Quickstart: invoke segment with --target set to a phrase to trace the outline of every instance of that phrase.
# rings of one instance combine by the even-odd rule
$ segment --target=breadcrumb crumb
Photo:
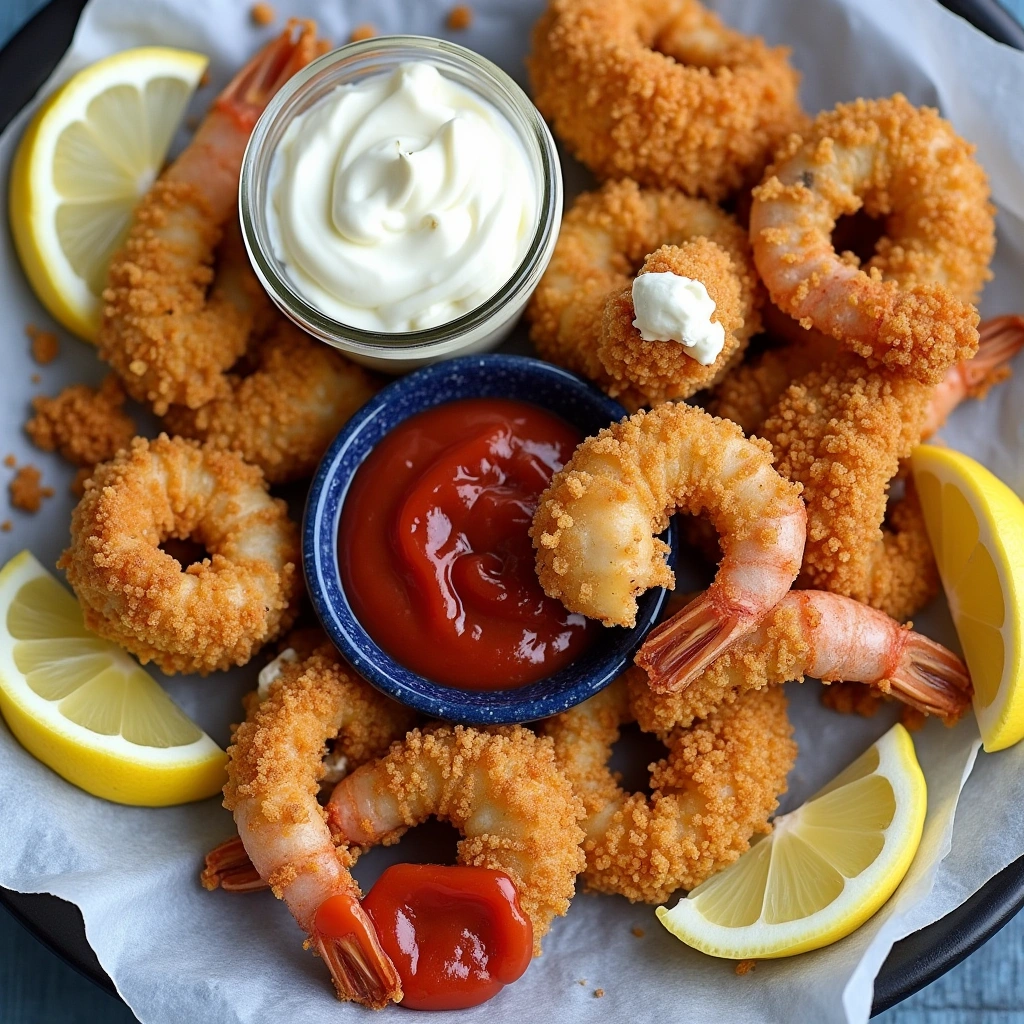
[[[372,38],[378,34],[376,27],[369,23],[362,23],[354,28],[350,36],[350,42],[356,42]]]
[[[469,28],[473,22],[474,14],[472,7],[467,4],[460,4],[451,9],[448,15],[446,22],[447,28],[453,31],[461,31]]]
[[[126,448],[136,433],[135,422],[121,410],[127,396],[117,377],[110,374],[97,390],[82,384],[70,386],[55,397],[39,396],[32,400],[32,407],[35,415],[26,422],[25,431],[36,446],[45,451],[57,451],[68,461],[77,466],[92,467],[111,458],[122,448]]]
[[[738,962],[735,967],[735,973],[739,976],[743,976],[753,971],[756,967],[756,960],[752,959],[746,959]]]
[[[11,504],[15,507],[30,513],[38,512],[44,499],[52,497],[54,492],[52,488],[41,485],[41,471],[33,465],[23,465],[9,484]]]
[[[632,934],[636,937],[641,938],[645,936],[645,930],[640,927],[636,926],[631,929]]]
[[[39,328],[31,324],[26,326],[26,334],[30,340],[33,359],[41,365],[47,365],[57,358],[59,351],[59,340],[53,332]]]
[[[17,464],[16,458],[14,454],[9,454],[5,456],[3,462],[4,466],[8,468],[15,468]]]
[[[250,11],[250,15],[253,23],[260,27],[264,27],[273,23],[276,17],[276,12],[271,4],[264,2],[260,2],[253,5]]]
[[[593,994],[595,998],[603,998],[605,994],[605,990],[602,988],[595,989]]]
[[[10,532],[12,528],[12,524],[10,520],[5,520],[2,522],[0,522],[0,531],[5,532]]]

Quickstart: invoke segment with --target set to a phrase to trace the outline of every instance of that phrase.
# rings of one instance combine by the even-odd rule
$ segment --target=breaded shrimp
[[[260,675],[260,690],[249,693],[243,700],[248,722],[256,722],[258,706],[273,697],[274,702],[260,718],[261,739],[251,741],[251,749],[257,749],[268,773],[274,772],[276,745],[292,725],[303,721],[293,710],[306,704],[314,706],[324,697],[330,706],[330,723],[323,741],[328,754],[312,777],[319,780],[321,789],[329,774],[326,761],[343,762],[346,772],[382,755],[393,741],[402,737],[414,725],[415,713],[364,682],[340,657],[321,629],[293,630],[283,642],[284,652],[273,662],[275,678],[263,689],[265,670]],[[210,891],[219,887],[232,892],[248,892],[270,887],[249,858],[242,838],[236,835],[207,854],[200,881]],[[247,727],[237,726],[231,755],[235,755]],[[237,779],[234,792],[237,799]]]
[[[900,463],[920,440],[932,389],[911,378],[868,369],[858,357],[846,353],[787,388],[761,430],[772,445],[779,472],[788,479],[801,482],[807,509],[807,536],[800,583],[865,601],[871,600],[871,576],[884,551],[882,525],[886,514],[889,482],[896,476]]]
[[[191,142],[142,199],[123,247],[112,257],[97,344],[100,355],[116,369],[134,399],[150,403],[160,416],[172,402],[195,408],[223,392],[222,374],[243,354],[258,305],[265,300],[246,259],[227,259],[215,275],[212,266],[224,226],[237,212],[238,175],[250,133],[265,106],[284,82],[322,51],[312,22],[293,22],[240,71],[215,102]]]
[[[127,447],[136,433],[135,422],[123,410],[126,394],[116,375],[110,373],[96,390],[83,384],[71,385],[54,397],[38,396],[31,401],[34,414],[25,424],[25,431],[36,446],[45,451],[58,451],[62,457],[74,465],[91,469],[98,463],[111,459],[120,450]]]
[[[267,336],[252,343],[237,372],[226,374],[228,393],[192,410],[185,406],[172,406],[165,417],[164,423],[172,432],[241,453],[247,462],[260,466],[271,485],[310,476],[325,450],[346,420],[378,390],[372,378],[361,368],[325,344],[312,338],[283,318],[276,318]]]
[[[769,818],[786,787],[786,779],[797,753],[781,689],[748,694],[688,729],[679,729],[664,737],[668,757],[651,765],[650,794],[625,792],[607,765],[622,725],[633,720],[623,677],[580,705],[542,723],[541,729],[554,739],[557,760],[585,805],[586,858],[585,883],[593,890],[624,895],[633,902],[663,903],[677,889],[691,889],[742,855],[755,834],[770,831]]]
[[[556,765],[551,742],[518,725],[485,731],[466,727],[442,725],[425,731],[413,730],[378,761],[363,766],[342,780],[331,795],[326,814],[340,849],[397,842],[406,830],[433,816],[448,821],[464,835],[458,846],[458,863],[504,871],[514,882],[521,906],[533,925],[534,955],[541,955],[541,942],[555,916],[564,916],[575,889],[575,879],[584,866],[580,803]]]
[[[676,246],[663,246],[647,257],[637,276],[648,273],[670,273],[703,283],[715,305],[712,321],[722,324],[726,335],[723,350],[711,365],[701,365],[683,344],[672,340],[644,341],[634,322],[636,317],[631,286],[609,297],[605,305],[603,322],[598,348],[598,357],[605,372],[601,387],[631,410],[687,397],[704,388],[712,386],[742,355],[749,337],[745,318],[748,302],[741,279],[728,253],[716,243],[700,237]]]
[[[657,687],[681,688],[741,636],[753,630],[790,587],[799,570],[804,545],[806,518],[799,487],[783,479],[775,470],[765,442],[746,439],[736,425],[682,403],[671,403],[628,417],[583,442],[540,499],[531,530],[540,582],[549,596],[558,598],[571,610],[614,626],[635,623],[636,596],[653,586],[673,587],[675,577],[665,562],[666,546],[657,537],[676,510],[707,515],[720,534],[723,558],[712,586],[677,615],[650,634],[637,657]]]
[[[794,318],[833,336],[847,348],[925,383],[937,384],[952,365],[970,357],[977,348],[978,313],[971,304],[990,275],[988,267],[995,246],[994,217],[987,180],[970,147],[933,108],[914,108],[901,94],[888,99],[854,101],[818,115],[804,137],[793,136],[754,193],[749,230],[756,264],[774,303]],[[864,270],[836,253],[830,237],[838,217],[862,208],[872,217],[886,217],[886,232]]]
[[[642,189],[630,180],[607,183],[595,192],[580,194],[564,217],[552,259],[527,309],[532,341],[542,357],[581,374],[616,394],[627,391],[628,382],[619,382],[603,368],[600,352],[606,302],[627,288],[647,256],[664,245],[678,246],[701,237],[725,250],[732,264],[730,273],[739,284],[741,305],[735,315],[743,320],[734,330],[734,341],[711,367],[702,367],[685,355],[682,361],[694,364],[672,389],[677,396],[691,393],[715,378],[760,327],[759,309],[763,294],[752,263],[749,242],[744,231],[731,216],[709,202],[689,198],[672,189]],[[622,363],[621,353],[613,361]]]
[[[772,408],[790,384],[836,357],[839,346],[835,340],[814,329],[804,330],[794,321],[789,321],[797,330],[784,333],[788,344],[763,352],[756,358],[729,371],[716,387],[707,408],[714,415],[733,420],[748,434],[759,433]],[[934,434],[958,405],[968,398],[983,398],[990,388],[1010,376],[1010,362],[1024,346],[1024,317],[1009,315],[994,318],[979,324],[979,348],[974,356],[951,367],[932,393],[922,432],[922,439]],[[773,334],[779,315],[775,307],[768,303],[763,310],[766,331]]]
[[[201,447],[193,441],[161,435],[152,441],[136,437],[130,447],[97,468],[72,516],[70,545],[58,562],[82,605],[87,628],[126,647],[144,663],[153,661],[165,672],[208,672],[246,663],[258,649],[290,626],[300,586],[298,529],[290,519],[284,502],[270,497],[261,471],[235,454]],[[159,545],[169,538],[191,538],[204,546],[210,557],[185,568]]]
[[[849,598],[818,591],[790,591],[753,633],[748,635],[706,669],[691,685],[675,693],[653,693],[642,673],[634,668],[627,675],[631,706],[642,729],[663,736],[742,698],[747,692],[809,677],[830,681],[854,681],[868,684],[927,714],[938,715],[950,724],[958,719],[970,704],[972,689],[966,667],[954,653],[878,611]]]
[[[326,744],[340,735],[346,748],[358,756],[377,750],[402,721],[403,712],[388,713],[379,695],[342,666],[337,658],[322,648],[301,662],[284,668],[265,701],[250,701],[246,721],[237,727],[229,751],[228,780],[224,790],[226,807],[233,813],[245,853],[258,874],[287,906],[330,971],[339,997],[379,1008],[403,997],[398,973],[381,947],[373,925],[361,907],[359,888],[349,872],[359,851],[336,846],[317,798]],[[203,878],[208,888],[233,877],[244,883],[252,874],[234,842],[214,852]],[[350,927],[348,934],[327,933],[318,927],[317,912],[330,899],[345,906]]]
[[[786,48],[768,48],[762,39],[744,35],[725,26],[718,17],[695,0],[552,0],[533,30],[533,51],[527,62],[536,103],[574,154],[600,177],[630,177],[652,186],[674,186],[718,200],[757,178],[774,149],[803,119],[797,92],[799,76],[790,65]]]

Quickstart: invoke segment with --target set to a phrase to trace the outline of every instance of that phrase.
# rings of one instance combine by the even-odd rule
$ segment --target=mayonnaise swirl
[[[407,63],[390,73],[342,87],[291,121],[272,160],[268,216],[272,245],[297,290],[322,313],[353,327],[391,333],[417,330],[444,324],[479,306],[510,278],[529,247],[536,220],[536,185],[526,154],[503,115],[475,93],[424,63]]]

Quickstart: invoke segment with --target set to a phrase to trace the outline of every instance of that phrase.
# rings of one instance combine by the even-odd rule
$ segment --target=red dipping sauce
[[[595,626],[544,594],[535,575],[535,556],[528,534],[538,498],[582,438],[577,430],[549,412],[525,402],[499,399],[470,399],[444,404],[403,421],[374,448],[355,475],[340,517],[339,558],[344,585],[356,616],[377,643],[402,665],[439,683],[464,689],[487,690],[519,686],[548,676],[576,659],[594,636]]]
[[[487,1000],[524,973],[532,959],[533,943],[532,923],[521,910],[513,881],[502,872],[479,867],[397,864],[385,870],[362,903],[372,921],[382,946],[398,970],[404,994],[401,1005],[413,1009],[435,1010],[471,1008]]]

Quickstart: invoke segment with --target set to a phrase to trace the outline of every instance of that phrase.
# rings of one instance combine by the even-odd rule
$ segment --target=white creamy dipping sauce
[[[634,279],[632,290],[635,318],[633,323],[644,341],[674,341],[682,344],[689,355],[702,365],[712,365],[724,347],[725,333],[722,324],[711,319],[717,306],[702,282],[669,272],[653,272],[639,275]]]
[[[476,308],[506,284],[524,257],[534,234],[537,212],[537,184],[526,153],[505,117],[479,95],[425,63],[403,63],[392,72],[339,88],[291,121],[272,159],[268,185],[268,222],[272,246],[297,291],[323,314],[352,327],[387,333],[414,331],[445,324]]]

